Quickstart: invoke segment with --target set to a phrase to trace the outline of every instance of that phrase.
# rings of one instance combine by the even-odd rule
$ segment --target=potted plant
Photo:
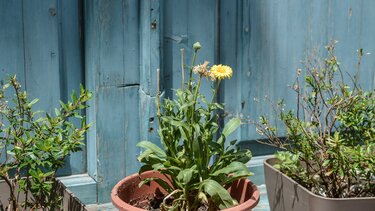
[[[64,186],[56,180],[56,171],[64,165],[64,159],[72,152],[81,150],[82,142],[84,136],[90,125],[86,124],[84,119],[80,114],[80,110],[86,108],[85,102],[91,98],[91,93],[86,90],[81,86],[79,95],[73,92],[71,96],[71,101],[66,103],[60,101],[61,107],[55,110],[55,114],[53,115],[39,111],[37,112],[33,110],[33,106],[39,100],[35,99],[30,101],[26,92],[22,90],[20,83],[16,80],[16,76],[11,76],[7,83],[0,88],[0,179],[7,185],[3,185],[0,189],[1,196],[6,198],[0,198],[0,210],[4,211],[33,210],[62,210],[62,198],[65,193]],[[82,125],[78,126],[68,121],[75,118],[79,118]],[[9,96],[10,92],[14,97]]]
[[[291,88],[296,92],[297,98],[296,112],[286,109],[283,102],[278,103],[278,115],[285,126],[286,132],[286,137],[278,138],[279,129],[271,125],[269,118],[261,116],[257,126],[257,131],[268,138],[268,143],[283,150],[276,153],[275,157],[264,161],[265,174],[269,203],[272,210],[307,210],[311,211],[346,210],[375,210],[375,91],[363,91],[357,82],[359,72],[353,77],[344,74],[334,53],[335,43],[326,46],[328,57],[322,62],[314,56],[307,60],[305,71],[298,69],[297,78]],[[358,72],[363,52],[361,48],[358,52]],[[345,81],[345,77],[353,83],[351,88]],[[299,79],[304,76],[304,80]]]
[[[159,127],[158,131],[162,148],[149,141],[142,141],[137,145],[145,150],[139,155],[138,160],[143,163],[138,174],[132,175],[119,182],[112,190],[112,203],[121,210],[188,210],[192,211],[199,210],[250,210],[259,202],[259,192],[254,184],[246,178],[251,175],[245,163],[251,159],[251,154],[250,150],[237,149],[235,146],[236,140],[226,144],[226,138],[241,125],[240,119],[236,118],[229,120],[218,136],[215,136],[219,130],[219,117],[218,112],[223,109],[222,105],[214,101],[221,81],[232,76],[232,69],[224,65],[214,65],[209,69],[207,61],[200,65],[194,66],[197,53],[201,47],[199,43],[194,43],[194,54],[192,64],[189,68],[189,79],[186,85],[183,76],[181,89],[175,90],[175,100],[166,99],[161,103],[159,89],[156,100]],[[200,86],[205,78],[216,81],[216,86],[213,91],[212,101],[208,101],[200,92]],[[183,56],[182,52],[182,76],[184,74]],[[197,74],[198,78],[195,84],[193,74]]]

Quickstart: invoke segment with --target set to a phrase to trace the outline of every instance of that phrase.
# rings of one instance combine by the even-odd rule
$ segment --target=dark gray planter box
[[[291,179],[273,167],[274,163],[276,162],[276,158],[270,158],[264,161],[265,177],[268,198],[271,211],[343,211],[352,211],[356,210],[361,211],[375,211],[375,197],[359,198],[352,198],[348,199],[340,198],[326,198],[314,194]]]

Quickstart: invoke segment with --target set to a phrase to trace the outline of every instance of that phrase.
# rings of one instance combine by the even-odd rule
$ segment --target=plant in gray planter
[[[353,77],[345,76],[334,53],[335,45],[331,44],[326,47],[329,56],[322,61],[316,58],[307,59],[305,71],[299,69],[297,78],[292,87],[297,97],[296,111],[287,110],[281,101],[278,105],[278,116],[284,124],[286,129],[286,138],[282,139],[278,137],[279,129],[271,125],[269,118],[262,116],[257,124],[257,131],[269,138],[267,143],[283,149],[275,154],[276,158],[270,159],[265,162],[266,183],[271,210],[375,210],[375,91],[363,91],[357,82],[358,74]],[[360,49],[358,57],[358,71],[364,50]],[[351,86],[346,82],[345,77],[350,82]]]
[[[60,210],[62,196],[61,185],[56,180],[56,171],[64,165],[64,159],[72,152],[81,150],[85,133],[88,129],[90,125],[85,123],[85,118],[79,115],[80,110],[86,108],[85,102],[91,98],[91,93],[81,87],[79,95],[73,92],[71,96],[71,101],[66,103],[60,101],[61,107],[55,110],[55,114],[53,115],[40,111],[36,112],[32,107],[39,100],[35,99],[30,101],[26,92],[21,89],[20,83],[16,80],[16,76],[11,76],[8,82],[0,88],[0,179],[4,181],[7,187],[0,190],[0,196],[6,193],[7,197],[2,202],[0,199],[0,210],[14,211],[23,210]],[[82,124],[78,127],[67,120],[74,118],[78,118]]]

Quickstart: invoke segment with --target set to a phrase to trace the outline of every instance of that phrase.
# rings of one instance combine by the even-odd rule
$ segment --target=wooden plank
[[[135,70],[139,68],[139,39],[137,30],[138,24],[138,11],[137,13],[138,3],[134,1],[115,1],[111,2],[105,1],[101,1],[97,4],[100,6],[99,10],[100,14],[99,18],[100,42],[101,42],[99,56],[102,70],[99,76],[99,86],[107,86],[135,84],[139,84],[139,75]]]
[[[372,12],[368,8],[374,5],[374,1],[357,1],[349,0],[344,2],[334,1],[330,6],[330,11],[329,16],[332,23],[331,32],[333,39],[340,41],[339,42],[336,48],[337,56],[340,61],[342,69],[353,75],[356,73],[357,57],[357,50],[360,48],[364,48],[365,52],[375,52],[375,42],[373,38],[375,34],[375,30],[369,27],[375,23]],[[359,81],[363,87],[369,89],[374,88],[374,71],[375,65],[373,61],[374,59],[374,55],[369,55],[363,57],[363,64],[367,66],[362,66],[359,76]],[[346,80],[350,79],[344,72]]]
[[[201,64],[205,61],[209,61],[211,66],[216,64],[218,55],[217,56],[218,46],[218,27],[217,23],[218,17],[218,1],[209,1],[191,0],[187,0],[187,22],[188,32],[187,30],[188,38],[188,44],[187,59],[189,66],[191,62],[192,51],[192,47],[194,43],[199,41],[201,43],[202,47],[197,56],[196,64]],[[206,99],[211,99],[213,94],[211,86],[212,86],[211,81],[204,79],[201,85],[201,92],[208,98]],[[180,53],[175,53],[173,59],[176,60],[175,64],[181,66],[180,61]],[[205,22],[211,24],[203,24]],[[205,20],[203,23],[202,20]]]
[[[140,78],[141,88],[145,93],[155,97],[157,91],[156,87],[157,83],[156,77],[156,69],[160,67],[160,27],[161,27],[159,14],[160,8],[159,1],[154,0],[152,1],[145,1],[141,2],[140,7],[141,7],[140,32],[142,36],[141,43],[141,73]]]
[[[1,84],[5,83],[7,77],[11,74],[16,74],[18,79],[22,86],[26,85],[25,84],[24,79],[24,51],[23,30],[22,7],[22,0],[15,1],[0,1],[0,67],[0,79]]]
[[[95,100],[90,104],[89,115],[89,121],[96,121],[93,130],[88,137],[88,155],[89,159],[88,168],[89,174],[98,181],[98,202],[101,203],[110,201],[110,192],[114,185],[126,175],[137,171],[139,166],[136,160],[138,151],[136,144],[139,140],[139,38],[138,1],[85,1],[85,17],[87,21],[84,30],[93,33],[85,33],[86,82],[88,88],[95,91]]]
[[[73,90],[79,93],[80,84],[84,84],[83,51],[82,53],[83,41],[83,35],[81,30],[82,18],[82,1],[68,0],[66,1],[59,1],[58,8],[58,16],[60,24],[58,37],[60,45],[60,63],[59,61],[60,76],[61,100],[65,101],[70,100],[70,95]],[[84,147],[82,152],[74,153],[66,159],[66,165],[59,172],[60,175],[65,175],[78,174],[86,172],[87,161],[86,158],[86,147]],[[74,122],[79,127],[79,122],[78,120]],[[84,112],[82,112],[83,116]]]
[[[225,114],[231,114],[227,117],[231,118],[234,116],[239,116],[239,112],[241,108],[240,98],[241,98],[240,86],[240,82],[241,72],[240,65],[237,65],[239,59],[237,47],[241,45],[241,39],[239,31],[237,28],[239,25],[239,20],[238,16],[242,17],[242,10],[236,10],[242,7],[243,1],[238,1],[234,2],[230,0],[224,0],[220,2],[220,15],[219,13],[220,20],[219,24],[220,28],[219,34],[220,38],[219,44],[220,48],[219,53],[219,62],[231,66],[233,70],[233,75],[231,79],[223,81],[220,88],[219,102],[225,103]],[[241,139],[241,127],[232,134],[231,138],[239,140]]]
[[[191,63],[193,52],[192,45],[198,41],[201,43],[202,47],[198,54],[196,64],[202,63],[207,60],[212,66],[217,60],[217,44],[218,40],[217,33],[218,28],[217,24],[218,8],[218,1],[177,1],[169,0],[163,1],[164,5],[163,9],[163,58],[162,60],[164,72],[163,76],[164,76],[163,86],[166,93],[166,97],[173,98],[173,93],[171,89],[181,88],[181,64],[180,49],[185,48],[185,64],[189,66]],[[208,97],[212,96],[210,85],[210,83],[203,82],[202,85],[202,90]],[[186,70],[185,75],[185,79],[188,80],[188,71]],[[211,24],[201,24],[203,19],[207,23],[213,23]]]
[[[0,86],[6,83],[10,75],[16,75],[18,80],[23,89],[25,85],[24,74],[24,53],[23,49],[24,45],[23,38],[23,30],[22,7],[22,1],[0,1],[0,68]],[[8,88],[7,97],[12,97],[15,93]],[[2,162],[5,161],[5,153],[1,153],[0,161]]]
[[[171,88],[181,88],[181,72],[180,51],[181,47],[185,49],[185,64],[190,65],[192,51],[191,50],[191,40],[189,43],[188,30],[188,15],[187,11],[188,5],[188,1],[183,1],[165,0],[163,6],[163,30],[162,34],[163,57],[162,80],[162,88],[165,92],[165,96],[168,98],[173,98],[173,93]],[[188,75],[187,70],[185,74],[186,82],[188,79]]]
[[[142,1],[140,5],[140,33],[142,36],[140,41],[141,52],[140,59],[141,68],[140,75],[140,87],[139,91],[140,101],[139,119],[140,123],[140,136],[141,140],[148,140],[157,144],[160,143],[158,139],[157,128],[158,128],[157,121],[155,99],[157,92],[157,77],[156,70],[161,68],[161,43],[160,41],[161,25],[162,27],[160,14],[161,10],[161,6],[159,0],[154,0],[152,1]]]
[[[375,1],[367,0],[362,3],[362,10],[360,14],[354,14],[361,16],[361,35],[360,42],[358,48],[363,48],[365,52],[370,54],[366,55],[362,61],[360,73],[359,77],[360,81],[363,85],[363,89],[375,89],[375,61],[374,63],[375,57],[375,40],[373,39],[375,35],[375,28],[369,26],[375,25],[375,14],[372,9],[375,8]]]
[[[60,83],[59,60],[60,54],[59,50],[58,21],[57,14],[58,10],[56,1],[40,1],[37,3],[29,1],[24,1],[23,4],[24,38],[25,58],[26,88],[31,98],[40,98],[39,102],[35,107],[38,109],[45,110],[52,113],[53,112],[53,108],[59,106],[60,92]]]
[[[98,164],[98,202],[101,203],[110,201],[110,193],[115,184],[131,171],[135,172],[138,168],[136,160],[136,155],[139,150],[137,149],[136,144],[139,139],[139,135],[138,131],[139,127],[138,108],[139,103],[138,86],[131,87],[112,88],[106,87],[98,88],[98,102],[97,118],[101,118],[97,123]]]
[[[139,7],[140,1],[129,0],[123,1],[122,6],[123,10],[122,15],[122,24],[123,32],[122,30],[123,42],[123,47],[124,51],[123,58],[123,68],[125,72],[125,84],[130,85],[136,85],[140,83],[140,76],[139,72],[140,60],[140,35],[139,28],[140,22]]]
[[[99,50],[99,30],[97,30],[99,18],[98,11],[98,5],[91,1],[84,1],[84,19],[86,20],[84,26],[84,36],[85,44],[84,42],[85,70],[85,82],[86,88],[94,92],[93,99],[87,103],[89,107],[86,110],[87,118],[87,122],[94,122],[93,126],[89,130],[86,137],[88,141],[86,145],[87,153],[87,168],[88,174],[92,177],[97,181],[97,142],[96,138],[97,130],[96,120],[97,114],[97,106],[98,92],[97,94],[98,86],[98,75],[100,67]]]

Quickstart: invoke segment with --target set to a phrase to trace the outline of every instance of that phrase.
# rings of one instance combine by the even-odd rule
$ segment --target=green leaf
[[[250,176],[250,173],[246,165],[240,162],[234,161],[227,166],[216,171],[212,173],[212,175],[216,176],[220,174],[232,174],[238,172],[248,172]]]
[[[28,103],[28,107],[32,107],[33,105],[39,101],[39,99],[35,98],[37,99],[35,99]]]
[[[232,133],[240,126],[241,122],[239,118],[233,118],[226,124],[222,132],[222,134],[218,141],[219,144],[223,144],[224,141],[226,137],[227,137]]]
[[[182,170],[182,172],[181,170],[177,176],[177,180],[178,180],[182,183],[186,185],[187,184],[190,182],[193,176],[194,170],[195,170],[195,166],[194,166],[191,168]]]
[[[239,118],[234,118],[230,120],[225,126],[223,130],[222,135],[225,135],[223,136],[227,137],[233,132],[240,126],[241,122]]]
[[[160,185],[164,190],[168,192],[172,192],[173,191],[173,187],[171,186],[165,181],[159,178],[153,177],[155,178],[146,178],[139,183],[138,186],[139,187],[140,187],[146,184],[147,185],[152,181],[154,181]]]
[[[184,122],[182,121],[176,120],[170,117],[161,117],[163,121],[164,121],[174,126],[179,127],[184,126]]]
[[[137,146],[143,148],[147,149],[160,156],[161,157],[165,158],[166,156],[165,152],[159,147],[153,143],[148,141],[142,141],[138,143]]]
[[[209,179],[202,181],[200,188],[204,190],[205,193],[211,196],[211,200],[221,209],[224,209],[229,208],[237,204],[238,204],[237,201],[232,198],[226,189],[222,187],[219,183],[213,180]]]

